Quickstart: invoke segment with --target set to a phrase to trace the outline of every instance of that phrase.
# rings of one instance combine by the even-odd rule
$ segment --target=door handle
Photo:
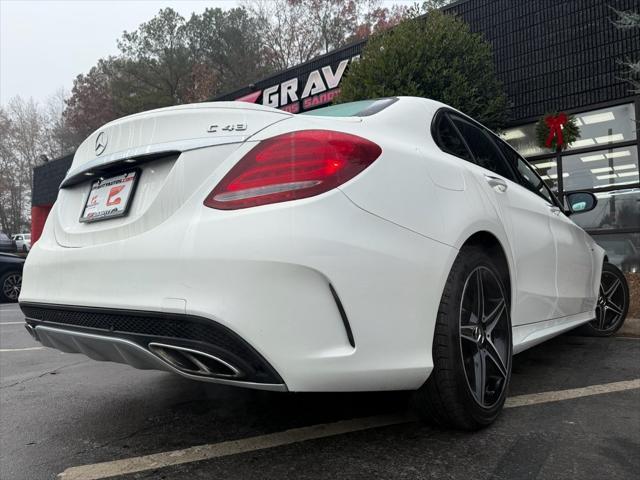
[[[484,175],[485,179],[489,185],[497,191],[502,193],[506,191],[508,187],[507,183],[501,178],[493,176],[488,175]]]

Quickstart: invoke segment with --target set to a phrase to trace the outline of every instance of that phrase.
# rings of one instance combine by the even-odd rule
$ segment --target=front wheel
[[[611,336],[617,332],[623,325],[629,308],[630,298],[628,285],[623,272],[611,263],[605,262],[603,265],[599,290],[599,295],[596,307],[596,315],[595,319],[580,328],[580,333],[587,336],[606,337]]]
[[[460,251],[447,280],[438,312],[432,350],[434,369],[427,381],[414,395],[414,405],[421,416],[432,423],[467,430],[476,430],[492,423],[502,410],[511,376],[512,354],[512,340],[509,297],[502,280],[502,276],[494,261],[483,250],[476,247],[466,247]]]

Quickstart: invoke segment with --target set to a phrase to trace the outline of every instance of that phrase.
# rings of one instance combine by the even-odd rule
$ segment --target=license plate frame
[[[92,181],[79,218],[79,223],[90,223],[117,218],[123,217],[128,214],[135,195],[136,189],[141,173],[140,168],[135,168],[107,177],[103,177]]]

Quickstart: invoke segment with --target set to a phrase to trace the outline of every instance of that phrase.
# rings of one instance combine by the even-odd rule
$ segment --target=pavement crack
[[[95,450],[105,448],[103,447],[113,446],[113,444],[121,442],[129,439],[141,434],[147,433],[157,428],[165,426],[171,424],[173,420],[168,420],[157,424],[144,426],[137,429],[132,432],[110,439],[104,442],[99,444],[95,444],[88,448],[78,451],[72,453],[67,457],[75,456],[87,453]]]
[[[0,390],[4,390],[15,386],[20,385],[35,379],[41,378],[47,375],[59,373],[61,370],[78,365],[89,362],[89,360],[85,360],[76,362],[66,365],[61,366],[56,368],[42,373],[22,380],[17,381],[8,385],[0,386]]]

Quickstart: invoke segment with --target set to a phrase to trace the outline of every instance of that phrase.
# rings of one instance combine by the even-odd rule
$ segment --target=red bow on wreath
[[[550,148],[551,147],[553,139],[557,137],[556,146],[559,148],[564,145],[563,132],[563,126],[567,123],[568,119],[567,115],[565,113],[561,113],[556,116],[548,115],[544,120],[549,129],[549,133],[545,143],[546,148]]]

